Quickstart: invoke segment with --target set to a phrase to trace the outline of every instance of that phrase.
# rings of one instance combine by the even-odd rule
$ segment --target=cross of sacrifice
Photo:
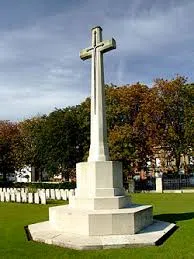
[[[109,161],[109,153],[107,141],[107,128],[106,119],[105,104],[104,81],[104,73],[103,58],[103,54],[111,50],[116,48],[116,43],[114,39],[108,40],[102,40],[102,28],[98,26],[92,29],[92,46],[88,48],[84,49],[80,52],[80,59],[85,60],[90,58],[92,59],[91,82],[91,114],[90,137],[90,147],[88,161]]]

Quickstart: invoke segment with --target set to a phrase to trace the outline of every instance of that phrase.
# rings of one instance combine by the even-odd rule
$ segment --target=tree
[[[106,86],[106,96],[107,114],[108,128],[111,129],[116,125],[122,125],[126,123],[130,124],[132,127],[134,124],[137,116],[141,108],[143,100],[146,98],[148,91],[148,87],[139,83],[136,84],[121,86],[120,87],[111,85],[112,86]]]
[[[80,126],[78,122],[77,116],[77,111],[76,107],[68,107],[68,108],[56,110],[49,114],[44,121],[44,125],[38,135],[38,142],[36,146],[37,151],[47,173],[49,173],[51,177],[55,174],[62,173],[64,174],[66,179],[70,178],[69,177],[69,172],[74,168],[76,163],[82,159],[83,155],[83,150],[80,144]]]
[[[164,132],[163,137],[163,145],[166,149],[171,151],[172,155],[176,161],[176,167],[178,171],[180,167],[180,158],[182,154],[187,154],[189,146],[188,143],[191,139],[192,134],[188,134],[191,128],[192,116],[192,112],[193,108],[191,106],[191,92],[188,87],[185,86],[186,78],[178,76],[170,81],[161,79],[157,80],[155,87],[157,87],[159,96],[163,103],[164,110],[163,111],[163,120],[165,124]]]
[[[154,86],[150,90],[149,94],[145,100],[141,111],[138,116],[137,121],[138,128],[143,125],[146,127],[145,135],[150,144],[154,148],[159,147],[164,150],[169,154],[171,154],[171,158],[176,160],[176,167],[179,171],[180,163],[180,159],[181,155],[187,154],[191,146],[192,146],[191,141],[193,134],[193,121],[192,123],[193,106],[192,102],[193,96],[193,92],[192,94],[193,87],[186,85],[186,79],[178,75],[175,79],[169,80],[159,79],[155,80]]]
[[[106,87],[107,105],[107,116],[109,132],[109,142],[111,158],[121,160],[123,163],[125,171],[129,171],[133,164],[138,164],[139,167],[144,167],[148,159],[148,155],[152,152],[150,147],[147,141],[145,132],[146,128],[144,127],[137,127],[137,118],[142,108],[142,106],[149,93],[148,87],[139,83],[132,85],[128,85],[120,87],[114,86]]]
[[[21,142],[17,149],[17,155],[20,160],[21,165],[20,168],[21,169],[26,166],[34,167],[35,171],[35,176],[36,180],[40,180],[41,178],[42,172],[45,168],[45,165],[43,155],[42,148],[40,148],[42,141],[43,131],[46,118],[45,114],[44,116],[40,117],[34,117],[30,119],[25,120],[19,123],[18,127],[19,127],[20,134],[21,138]]]
[[[124,180],[126,180],[125,178],[126,178],[128,174],[131,169],[131,165],[135,155],[135,146],[133,142],[132,127],[128,124],[126,124],[122,126],[116,126],[109,132],[109,136],[108,140],[109,142],[110,156],[111,160],[119,161],[123,162],[124,173]]]
[[[18,163],[17,158],[14,151],[20,140],[20,136],[17,123],[13,123],[8,121],[0,121],[0,170],[3,174],[3,181],[7,181],[7,174],[12,173],[14,173],[18,166]]]
[[[105,89],[106,95],[108,134],[108,138],[110,150],[110,155],[112,160],[119,160],[123,162],[124,170],[126,172],[130,171],[134,164],[140,167],[145,167],[148,161],[152,159],[156,149],[163,149],[176,159],[177,171],[180,166],[180,156],[187,154],[193,150],[193,114],[194,84],[186,84],[186,78],[178,76],[173,80],[156,79],[153,87],[149,88],[145,85],[139,83],[119,87],[114,85],[106,86]],[[90,98],[88,98],[79,105],[56,110],[52,112],[47,116],[37,117],[21,122],[17,125],[7,122],[1,122],[2,128],[0,137],[1,161],[13,161],[13,168],[21,168],[26,165],[34,166],[40,173],[45,170],[52,175],[62,172],[68,178],[70,173],[75,167],[75,163],[85,160],[88,156],[90,137]],[[7,160],[3,157],[3,153],[9,154],[9,160]]]
[[[21,143],[17,147],[17,156],[21,164],[20,168],[29,165],[35,168],[38,175],[37,179],[41,180],[42,171],[46,171],[51,176],[62,172],[67,180],[69,177],[69,173],[76,170],[72,170],[75,166],[76,162],[82,161],[86,155],[89,145],[89,124],[90,100],[86,98],[86,101],[75,107],[68,107],[64,109],[57,109],[49,114],[48,116],[36,117],[19,122],[19,129],[21,137]]]
[[[77,121],[79,128],[78,141],[78,145],[79,149],[78,149],[80,156],[80,161],[86,161],[87,158],[89,154],[90,136],[90,98],[87,98],[86,100],[79,105],[76,106],[75,109]]]

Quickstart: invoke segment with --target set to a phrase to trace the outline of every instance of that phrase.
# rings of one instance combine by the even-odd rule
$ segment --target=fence
[[[190,188],[194,188],[194,177],[190,176],[181,175],[177,178],[167,178],[163,177],[163,190],[178,190]]]
[[[162,180],[162,190],[173,190],[190,189],[194,188],[194,176],[192,176],[180,175],[180,176],[176,178],[172,178],[164,177],[160,180]],[[152,191],[156,190],[156,178],[152,177],[153,178],[142,180],[134,180],[134,190],[135,192],[148,191]]]
[[[147,191],[156,190],[156,181],[154,177],[151,178],[143,180],[139,179],[140,180],[134,180],[134,191],[136,192]]]

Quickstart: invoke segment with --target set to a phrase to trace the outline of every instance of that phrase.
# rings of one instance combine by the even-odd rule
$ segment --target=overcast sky
[[[103,39],[115,38],[117,45],[117,49],[106,53],[104,58],[105,64],[105,82],[119,85],[130,84],[138,81],[147,84],[151,84],[155,78],[161,77],[166,78],[171,78],[178,74],[188,77],[190,83],[194,81],[194,0],[77,0],[0,0],[0,120],[6,119],[11,120],[20,120],[40,114],[48,113],[55,109],[78,104],[90,95],[90,60],[82,61],[79,57],[79,50],[91,46],[91,28],[99,24],[103,29]]]

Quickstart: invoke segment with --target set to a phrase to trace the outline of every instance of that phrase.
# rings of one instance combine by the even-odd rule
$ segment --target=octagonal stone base
[[[176,225],[175,224],[161,221],[155,221],[150,225],[137,234],[127,235],[108,235],[102,236],[100,235],[94,236],[66,233],[62,231],[57,231],[49,221],[45,221],[45,222],[33,224],[28,226],[28,229],[30,233],[32,240],[44,243],[58,246],[67,248],[71,248],[79,250],[106,249],[111,248],[117,248],[143,246],[152,246],[161,244],[175,229]]]
[[[152,206],[144,205],[137,205],[133,204],[128,207],[120,209],[93,210],[78,209],[72,208],[68,205],[58,206],[49,208],[49,220],[51,225],[57,230],[62,231],[68,233],[86,235],[92,236],[93,235],[113,235],[134,234],[138,232],[149,225],[153,222],[152,210]]]
[[[140,205],[132,204],[128,195],[126,195],[123,187],[122,174],[122,163],[113,161],[91,161],[89,162],[83,162],[76,165],[77,188],[74,195],[69,197],[69,205],[58,206],[49,208],[49,221],[30,225],[28,227],[30,235],[33,240],[64,247],[68,247],[78,249],[98,249],[124,247],[140,245],[154,245],[176,226],[173,224],[162,222],[153,222],[152,206],[148,205]]]

